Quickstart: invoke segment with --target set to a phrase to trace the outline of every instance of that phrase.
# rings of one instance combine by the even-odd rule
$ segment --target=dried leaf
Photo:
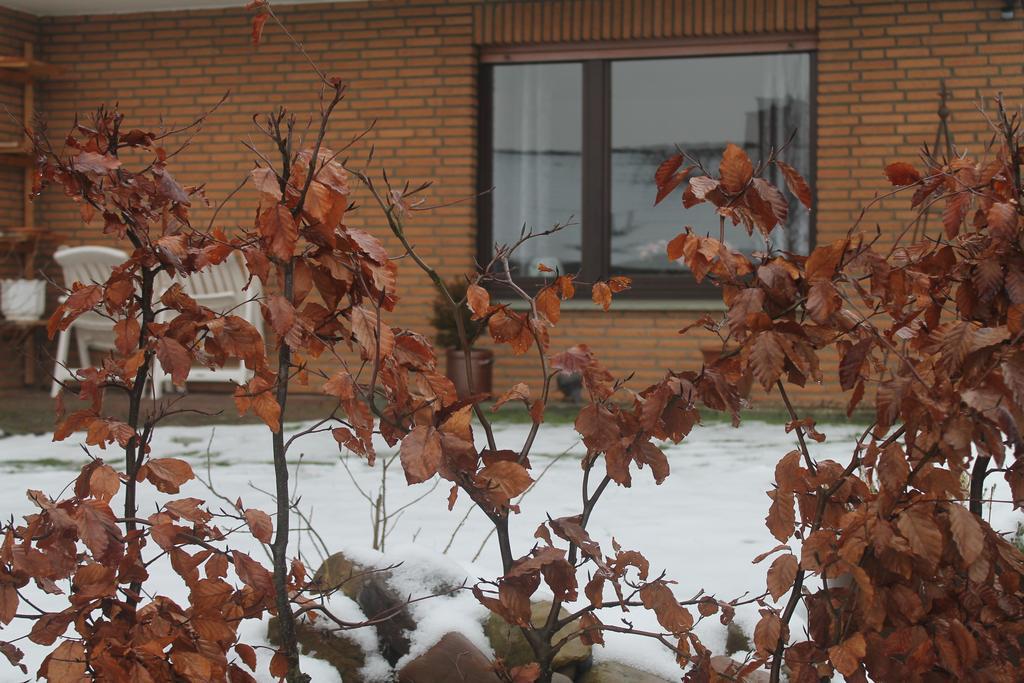
[[[778,557],[774,560],[767,573],[767,588],[773,599],[777,601],[791,589],[798,572],[799,564],[796,557],[790,553]]]
[[[919,182],[923,179],[921,175],[911,164],[904,162],[895,162],[885,166],[885,174],[893,186],[905,186],[914,184]]]
[[[428,480],[436,474],[441,462],[442,452],[440,433],[433,427],[421,425],[412,430],[402,441],[400,449],[400,458],[409,485]]]
[[[273,530],[273,524],[269,515],[265,512],[256,508],[250,508],[245,511],[244,516],[249,529],[252,534],[255,538],[263,543],[267,544],[271,543]]]

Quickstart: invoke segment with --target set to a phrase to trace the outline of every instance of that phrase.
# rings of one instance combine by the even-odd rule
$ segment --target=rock
[[[493,664],[489,658],[460,633],[448,633],[436,644],[425,653],[402,668],[398,675],[398,683],[501,683],[501,680],[494,671]]]
[[[734,680],[744,665],[724,655],[712,656],[710,662],[712,669],[727,680]],[[743,680],[747,683],[767,683],[770,679],[769,675],[766,671],[758,670],[745,675]]]
[[[326,661],[336,669],[345,683],[363,683],[364,680],[360,672],[365,663],[365,654],[359,645],[340,634],[326,632],[308,624],[299,622],[296,626],[296,635],[302,654]],[[268,626],[268,638],[274,645],[280,645],[280,627],[277,617],[271,617]]]
[[[740,652],[746,652],[754,649],[749,637],[735,620],[728,624],[726,636],[725,651],[726,655],[731,655]]]
[[[555,672],[552,676],[551,683],[573,683],[573,679],[566,675],[561,673]]]
[[[534,661],[533,651],[518,627],[510,625],[497,615],[491,613],[484,625],[484,630],[496,656],[504,660],[505,664],[510,668]],[[573,679],[588,669],[592,660],[591,646],[585,645],[577,638],[568,642],[554,658],[553,668]],[[546,621],[551,608],[551,601],[532,603],[531,623],[538,627]],[[556,642],[576,630],[576,626],[571,623],[555,634],[552,641]],[[560,617],[568,617],[568,611],[561,609]]]
[[[328,557],[314,575],[312,582],[314,589],[324,592],[338,590],[355,601],[369,620],[393,612],[393,616],[375,625],[380,643],[381,654],[392,666],[409,651],[409,639],[407,633],[414,629],[416,625],[404,603],[405,599],[388,585],[390,572],[373,570],[354,562],[339,552]]]
[[[338,590],[354,600],[357,598],[359,592],[367,578],[378,575],[382,572],[373,572],[369,569],[349,560],[344,554],[339,552],[329,556],[315,573],[311,583],[315,589],[324,592]]]
[[[635,683],[670,683],[665,679],[619,662],[605,661],[595,665],[580,678],[577,683]]]
[[[415,629],[416,625],[409,612],[404,599],[387,585],[382,577],[376,574],[368,577],[364,580],[355,599],[368,619],[374,619],[379,615],[392,614],[392,616],[376,624],[377,631],[382,656],[393,666],[398,660],[409,652],[410,644],[407,633]]]

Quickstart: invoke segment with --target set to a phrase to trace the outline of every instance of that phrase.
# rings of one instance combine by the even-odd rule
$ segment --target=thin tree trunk
[[[273,434],[272,442],[276,489],[276,534],[271,546],[273,563],[274,586],[282,650],[288,659],[288,671],[286,679],[290,683],[309,683],[312,679],[301,672],[295,628],[295,619],[287,589],[288,561],[287,555],[290,523],[290,509],[289,478],[284,437],[284,420],[287,398],[291,351],[285,340],[281,338],[278,356],[278,371],[276,399],[280,407],[280,418],[278,428]],[[294,261],[290,260],[284,267],[284,296],[289,302],[292,298]]]

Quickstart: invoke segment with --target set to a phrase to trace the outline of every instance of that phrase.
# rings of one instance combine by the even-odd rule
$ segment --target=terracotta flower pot
[[[477,394],[490,394],[492,390],[493,353],[489,350],[483,349],[473,349],[470,353],[470,363],[472,371],[472,383],[467,376],[465,358],[465,352],[459,349],[448,349],[446,356],[446,373],[449,379],[454,383],[459,397],[463,398]]]

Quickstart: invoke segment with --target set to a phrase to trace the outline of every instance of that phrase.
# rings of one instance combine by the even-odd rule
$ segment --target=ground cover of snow
[[[647,470],[635,472],[632,489],[609,486],[589,524],[590,535],[609,551],[612,535],[624,548],[640,550],[650,560],[652,576],[665,570],[681,600],[701,591],[726,599],[763,592],[766,564],[752,565],[752,558],[777,544],[763,525],[775,462],[797,444],[780,423],[748,422],[736,428],[720,422],[698,427],[681,445],[665,447],[673,473],[658,487]],[[387,502],[392,511],[427,494],[404,511],[389,534],[385,555],[371,550],[370,508],[354,484],[375,495],[381,472],[348,455],[345,468],[331,434],[321,432],[295,443],[292,460],[303,454],[298,469],[299,507],[309,515],[313,526],[331,552],[341,550],[357,561],[380,566],[402,563],[393,573],[393,586],[411,597],[432,592],[442,585],[499,576],[500,562],[487,519],[477,511],[469,513],[446,555],[442,554],[471,503],[462,495],[451,512],[447,511],[448,482],[407,486],[397,460],[388,472]],[[153,445],[154,457],[183,457],[204,477],[208,469],[217,490],[230,499],[241,497],[245,505],[271,509],[271,498],[255,489],[271,490],[273,474],[267,429],[257,425],[170,427],[157,430]],[[545,472],[522,502],[523,512],[510,521],[514,549],[520,556],[532,548],[534,529],[547,518],[578,514],[580,507],[580,457],[585,451],[571,425],[544,426],[531,457],[535,477]],[[17,518],[34,510],[24,491],[35,488],[57,499],[87,459],[76,437],[55,444],[46,436],[10,436],[0,439],[0,514]],[[411,605],[418,625],[407,660],[425,651],[447,631],[459,630],[486,652],[488,647],[481,625],[487,614],[468,591]],[[654,640],[608,632],[605,648],[595,648],[596,661],[613,658],[676,680],[680,674],[671,654]],[[863,426],[850,424],[819,425],[828,438],[824,444],[810,444],[816,458],[847,462]],[[164,562],[151,566],[152,584],[162,592],[186,605],[185,587]],[[714,616],[696,626],[701,639],[716,652],[724,651],[725,629]],[[529,426],[498,423],[495,434],[499,448],[519,448]],[[1001,531],[1013,531],[1021,515],[998,503],[991,512],[991,524]],[[322,559],[312,538],[304,533],[293,547],[303,554],[312,573]],[[318,683],[340,680],[336,672],[322,662],[305,658],[304,667]],[[47,650],[25,639],[16,644],[24,650],[31,678]],[[240,630],[244,642],[265,642],[266,623],[244,622]],[[146,484],[140,486],[142,514],[149,514],[165,496]],[[232,545],[269,564],[257,542],[246,535],[234,535]],[[220,505],[199,481],[191,481],[175,497],[193,496]],[[653,615],[637,609],[624,616],[638,628],[658,630]],[[359,618],[358,605],[337,596],[331,604],[342,618]],[[364,673],[376,679],[391,673],[380,657],[370,657]],[[0,633],[0,640],[10,640],[28,630],[27,620],[17,620]],[[737,619],[749,634],[758,615],[753,607],[738,609]],[[375,647],[376,635],[369,632],[351,635],[367,649]],[[4,663],[0,665],[0,680],[23,680]],[[59,606],[60,598],[37,596],[43,609]],[[998,485],[994,498],[1008,500],[1005,484]],[[260,649],[261,668],[264,672],[271,652]],[[606,611],[601,616],[608,623],[617,623],[618,616]],[[804,627],[794,619],[793,632],[799,634]],[[379,458],[389,452],[382,442]]]

